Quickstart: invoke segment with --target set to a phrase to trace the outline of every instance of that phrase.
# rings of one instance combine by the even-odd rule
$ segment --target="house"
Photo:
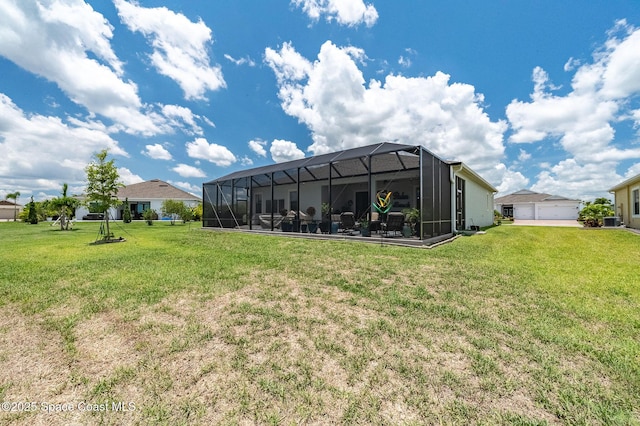
[[[6,200],[0,200],[0,220],[13,220],[19,216],[23,209],[23,206],[19,204]]]
[[[123,219],[123,212],[125,208],[129,208],[132,214],[132,219],[142,219],[142,214],[145,210],[150,209],[155,210],[160,216],[163,201],[171,199],[171,200],[182,201],[189,207],[194,207],[201,201],[199,197],[182,190],[158,179],[154,179],[149,181],[128,185],[118,190],[117,198],[124,203],[114,209],[110,209],[110,218],[118,220]],[[76,209],[76,217],[80,218],[89,213],[89,209],[85,206]],[[128,200],[128,206],[124,205],[125,200]]]
[[[351,211],[357,220],[371,219],[380,196],[387,197],[389,212],[401,212],[405,209],[416,208],[420,213],[419,239],[426,239],[452,234],[457,231],[493,225],[493,194],[498,190],[463,163],[446,161],[437,157],[422,146],[404,145],[386,142],[312,157],[235,172],[203,184],[203,227],[246,227],[250,229],[257,225],[256,216],[271,218],[273,223],[283,209],[302,215],[312,206],[318,214],[312,219],[320,219],[323,204],[334,214]]]
[[[553,195],[526,190],[521,190],[514,193],[500,197],[495,199],[495,209],[505,217],[524,220],[577,220],[580,209],[581,201],[564,197],[563,196]]]
[[[640,174],[620,183],[608,190],[614,195],[615,199],[614,204],[615,208],[615,212],[620,222],[631,228],[640,229]]]

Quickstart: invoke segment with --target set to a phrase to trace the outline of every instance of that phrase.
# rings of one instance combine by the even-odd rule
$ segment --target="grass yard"
[[[502,226],[488,230],[487,234],[460,238],[433,251],[339,241],[308,240],[199,230],[197,225],[171,225],[161,222],[149,227],[142,223],[115,226],[115,233],[128,239],[123,243],[92,246],[100,224],[79,222],[73,232],[62,232],[45,224],[0,223],[0,396],[3,403],[0,424],[337,424],[640,424],[640,235],[614,230]]]

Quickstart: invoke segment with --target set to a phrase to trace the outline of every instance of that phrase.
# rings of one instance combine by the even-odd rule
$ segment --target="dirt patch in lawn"
[[[255,282],[239,290],[203,300],[196,294],[177,295],[150,306],[142,306],[128,312],[108,311],[77,319],[70,332],[73,350],[69,350],[59,332],[52,332],[36,320],[5,308],[0,311],[0,377],[4,400],[87,401],[96,403],[117,401],[134,402],[135,411],[99,413],[76,412],[50,416],[40,412],[12,418],[16,423],[33,424],[97,423],[111,424],[146,423],[311,423],[419,423],[430,418],[445,422],[476,421],[503,422],[514,417],[555,423],[558,419],[538,402],[534,375],[540,368],[504,330],[478,325],[471,306],[458,303],[437,286],[422,282],[425,292],[415,293],[416,279],[401,274],[401,284],[411,291],[398,296],[417,303],[428,313],[411,313],[412,303],[388,306],[386,301],[366,298],[332,285],[254,274]],[[585,359],[565,360],[557,364],[561,374],[569,374],[589,364]],[[491,322],[501,322],[500,316],[486,315]],[[374,290],[383,296],[390,289],[382,287]],[[460,315],[460,319],[452,322],[448,315]],[[427,295],[410,299],[410,294]]]

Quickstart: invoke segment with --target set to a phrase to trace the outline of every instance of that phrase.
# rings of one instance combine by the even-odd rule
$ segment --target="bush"
[[[143,213],[143,219],[145,220],[148,225],[153,225],[153,221],[158,219],[158,215],[156,211],[152,209],[145,209]]]
[[[589,202],[585,202],[585,206],[579,213],[579,219],[585,227],[602,227],[604,217],[609,217],[615,214],[610,201],[604,198],[598,198],[593,203]]]

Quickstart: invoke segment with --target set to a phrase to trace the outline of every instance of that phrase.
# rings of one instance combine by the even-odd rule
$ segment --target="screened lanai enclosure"
[[[284,218],[290,218],[295,225],[293,232],[308,232],[316,227],[299,225],[326,222],[339,221],[341,213],[350,212],[357,222],[384,223],[387,215],[397,212],[413,212],[418,218],[412,227],[416,239],[427,239],[453,233],[457,229],[465,229],[466,212],[465,179],[455,173],[463,169],[464,164],[444,161],[420,146],[403,145],[392,143],[380,143],[372,145],[286,162],[236,172],[203,184],[203,227],[263,229],[279,232],[285,230],[282,224]],[[491,199],[486,198],[492,221],[493,195],[495,189],[467,168],[468,176],[479,179]],[[381,206],[381,200],[388,200],[388,205]]]

